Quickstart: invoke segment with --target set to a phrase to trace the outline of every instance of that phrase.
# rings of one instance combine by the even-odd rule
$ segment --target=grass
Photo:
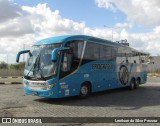
[[[160,73],[148,73],[148,76],[150,77],[157,76],[155,77],[160,77]]]

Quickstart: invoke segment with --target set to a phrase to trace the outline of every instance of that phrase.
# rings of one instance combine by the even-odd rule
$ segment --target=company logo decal
[[[92,67],[93,70],[104,70],[113,69],[112,65],[110,64],[93,64]]]
[[[126,85],[128,83],[129,79],[129,73],[127,67],[124,65],[123,64],[120,68],[119,74],[119,78],[122,85]]]

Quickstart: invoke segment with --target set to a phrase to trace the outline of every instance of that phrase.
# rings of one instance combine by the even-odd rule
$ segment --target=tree
[[[0,63],[0,69],[7,69],[8,68],[8,64],[3,61],[1,62]]]
[[[10,65],[10,69],[21,70],[23,70],[25,65],[25,63],[23,62],[21,62],[17,64],[12,64]]]

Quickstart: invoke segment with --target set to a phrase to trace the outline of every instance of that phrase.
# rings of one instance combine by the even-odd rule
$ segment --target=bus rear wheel
[[[140,83],[141,83],[140,80],[140,78],[138,78],[135,85],[135,88],[138,88]]]
[[[84,83],[84,85],[83,83],[80,89],[80,92],[79,97],[82,98],[87,98],[85,97],[89,96],[90,92],[90,85],[88,83]]]
[[[129,84],[129,89],[132,90],[134,89],[136,84],[135,79],[131,79],[130,86]]]

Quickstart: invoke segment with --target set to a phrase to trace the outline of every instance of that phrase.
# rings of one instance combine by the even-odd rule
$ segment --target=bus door
[[[63,90],[65,92],[65,96],[70,95],[70,96],[73,95],[77,95],[74,93],[76,93],[79,87],[80,86],[78,86],[80,82],[76,80],[81,80],[81,76],[78,75],[80,74],[78,69],[80,64],[81,56],[82,51],[84,42],[80,41],[71,41],[67,43],[66,47],[70,47],[70,50],[64,51],[63,51],[61,55],[62,55],[61,63],[60,65],[60,69],[59,82],[61,90]]]

